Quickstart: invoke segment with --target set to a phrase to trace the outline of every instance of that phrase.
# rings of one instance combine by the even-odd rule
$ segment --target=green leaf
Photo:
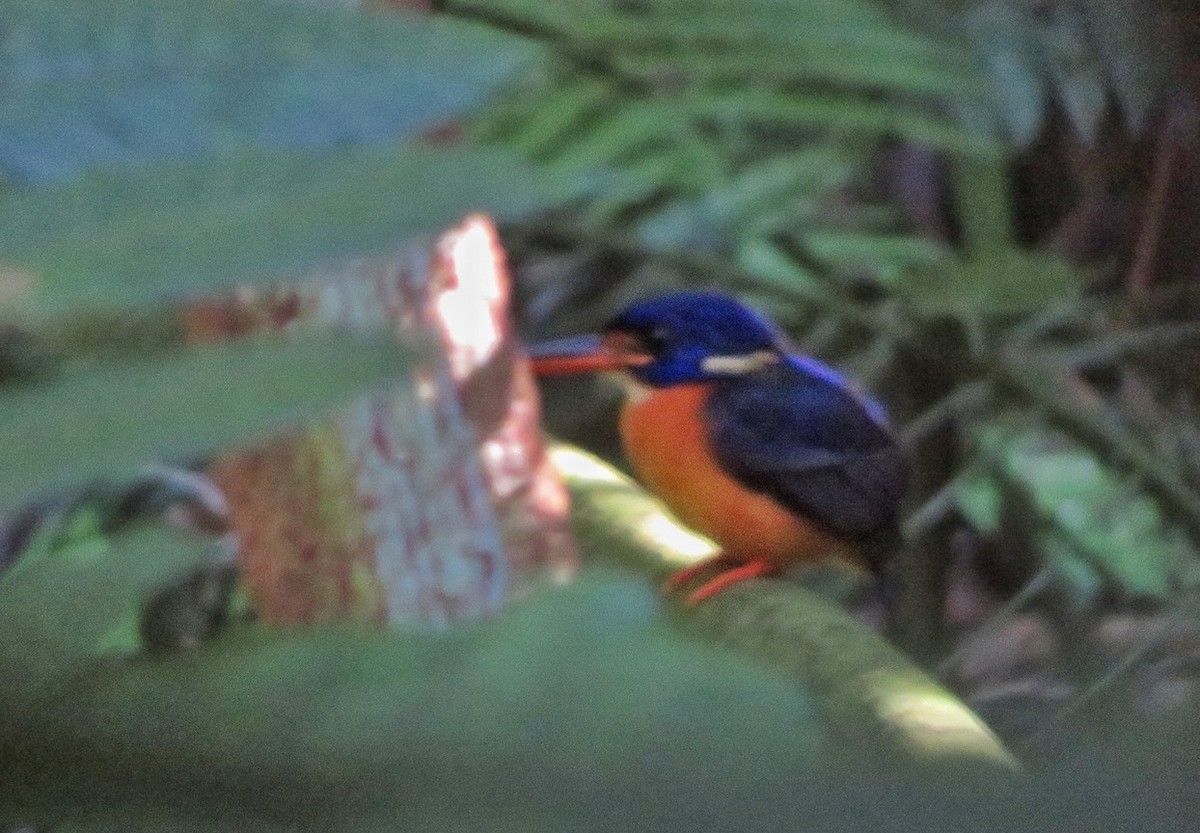
[[[961,258],[950,258],[930,268],[918,268],[909,273],[896,287],[914,311],[928,317],[947,317],[963,321],[974,321],[981,317],[1001,317],[1029,313],[1069,299],[1082,287],[1082,278],[1078,272],[1060,259],[1034,251],[1025,251],[1010,244]]]
[[[712,49],[733,49],[804,53],[810,50],[821,52],[837,49],[856,53],[855,58],[869,53],[882,54],[935,67],[966,64],[966,58],[934,40],[899,27],[876,13],[845,15],[825,2],[794,3],[790,8],[747,1],[737,6],[685,3],[663,14],[660,6],[648,15],[638,14],[625,17],[606,16],[588,28],[589,35],[613,48],[639,52],[657,53],[668,59],[681,50]]]
[[[847,134],[877,138],[899,137],[963,156],[996,159],[1002,155],[1002,146],[989,137],[971,133],[947,118],[925,113],[922,109],[854,95],[820,93],[792,94],[756,89],[741,89],[723,94],[707,93],[688,104],[694,115],[725,121],[742,120],[752,123],[838,130]]]
[[[632,101],[624,106],[616,107],[588,131],[566,144],[558,157],[562,164],[589,167],[644,156],[647,148],[662,142],[674,132],[678,126],[667,122],[673,106],[655,102]]]
[[[314,335],[302,339],[279,337],[204,348],[158,352],[152,359],[98,362],[67,369],[45,386],[6,389],[0,396],[0,445],[6,449],[4,466],[0,467],[0,506],[11,506],[46,488],[107,474],[128,474],[137,466],[163,459],[180,459],[266,436],[270,431],[341,403],[364,389],[401,378],[412,352],[389,335],[372,339],[355,336]]]
[[[6,80],[0,116],[0,172],[17,181],[48,182],[95,168],[142,166],[159,161],[226,152],[234,148],[314,150],[390,141],[462,114],[515,73],[535,51],[529,42],[456,21],[413,15],[372,16],[302,5],[245,0],[197,0],[167,4],[146,0],[49,0],[37,3],[3,0],[4,49],[0,51],[0,76]]]
[[[694,245],[718,248],[733,236],[743,236],[747,228],[765,237],[772,226],[794,225],[799,217],[816,213],[818,200],[849,179],[855,169],[849,152],[831,145],[816,145],[797,152],[780,154],[748,165],[731,177],[702,188],[702,195],[696,198],[674,202],[639,225],[639,237],[651,246]]]
[[[809,299],[820,298],[828,293],[828,288],[822,285],[817,275],[796,262],[773,243],[762,239],[752,239],[743,242],[738,251],[737,263],[765,287],[777,289],[783,293]]]
[[[84,670],[52,698],[0,701],[8,731],[0,748],[0,768],[24,789],[6,791],[0,813],[54,807],[56,820],[134,819],[161,817],[222,830],[239,818],[241,830],[287,819],[295,830],[328,828],[446,830],[571,828],[570,819],[635,806],[631,819],[667,806],[672,814],[740,795],[789,794],[799,773],[819,773],[826,739],[806,692],[728,651],[700,644],[671,628],[645,581],[611,575],[592,575],[567,588],[550,588],[499,618],[447,634],[379,633],[332,629],[280,633],[245,627],[185,655],[104,663]],[[116,788],[100,807],[74,792],[111,772],[136,789]]]
[[[1184,530],[1167,523],[1156,499],[1100,461],[1089,448],[1070,439],[1064,432],[1049,429],[1029,420],[1012,419],[992,422],[977,431],[981,452],[990,465],[963,479],[956,498],[964,513],[984,529],[995,529],[999,519],[1000,494],[1006,489],[1018,489],[1021,503],[1035,511],[1048,563],[1067,587],[1072,588],[1078,598],[1094,598],[1100,576],[1128,594],[1165,598],[1178,569],[1192,556]]]
[[[697,171],[680,171],[684,164],[679,156],[668,152],[648,153],[640,159],[631,160],[622,165],[619,171],[587,206],[587,211],[599,223],[614,223],[633,207],[666,189],[681,188],[684,181],[695,178]]]
[[[953,491],[956,505],[966,518],[976,529],[988,533],[996,533],[1000,527],[1003,509],[1003,501],[1000,482],[993,477],[986,466],[971,465],[955,482]]]
[[[988,0],[974,7],[966,14],[964,23],[991,81],[997,103],[991,114],[1002,126],[1001,133],[1019,145],[1026,145],[1035,138],[1043,123],[1050,101],[1045,79],[1038,66],[1040,57],[1034,43],[1034,28],[1021,8],[1004,0]]]
[[[10,570],[0,576],[0,630],[6,637],[0,641],[0,699],[7,702],[29,696],[56,682],[65,683],[104,652],[103,640],[116,629],[136,623],[139,607],[145,598],[191,570],[213,560],[213,540],[154,527],[139,529],[105,539],[95,528],[89,536],[77,537],[62,549],[47,540],[57,529],[45,530]],[[7,708],[0,710],[0,730],[13,717]]]
[[[804,236],[805,244],[815,257],[841,268],[868,268],[882,286],[896,288],[912,269],[936,268],[951,258],[949,250],[938,242],[924,238],[905,235],[873,234],[822,229],[810,232]]]
[[[1009,167],[1000,159],[959,158],[954,164],[952,182],[957,212],[962,229],[963,248],[983,259],[990,257],[998,249],[1011,250],[1013,211]]]
[[[0,296],[6,274],[32,274],[34,305],[57,310],[80,305],[129,305],[187,294],[210,294],[235,284],[277,279],[279,272],[391,246],[417,233],[435,232],[477,209],[506,219],[546,205],[570,190],[562,180],[541,172],[507,152],[467,147],[392,146],[352,149],[326,154],[239,152],[228,156],[148,169],[135,174],[96,173],[63,186],[0,198]]]
[[[570,147],[570,141],[578,132],[620,106],[616,86],[592,77],[567,74],[554,89],[554,94],[547,96],[544,84],[522,85],[510,90],[508,95],[494,102],[477,121],[475,128],[481,135],[493,138],[503,136],[506,145],[533,158],[548,158]]]
[[[711,84],[734,83],[756,77],[764,81],[810,84],[816,86],[832,84],[864,91],[876,90],[911,95],[983,97],[983,87],[972,89],[972,79],[959,68],[939,66],[927,61],[906,59],[893,55],[884,63],[873,49],[852,50],[842,43],[824,44],[786,44],[775,51],[760,43],[755,49],[731,47],[714,50],[689,50],[675,45],[664,55],[619,55],[618,65],[624,71],[641,78],[651,79],[676,73]]]
[[[829,28],[847,30],[871,31],[887,20],[876,2],[858,0],[843,0],[837,3],[826,3],[819,0],[750,0],[734,5],[716,0],[651,0],[631,12],[630,17],[656,21],[670,32],[692,33],[734,31],[766,27],[777,33],[790,27]],[[803,37],[803,30],[795,36]]]

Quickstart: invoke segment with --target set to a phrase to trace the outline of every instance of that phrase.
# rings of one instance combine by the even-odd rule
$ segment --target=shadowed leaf
[[[17,181],[45,183],[97,168],[128,167],[243,148],[313,150],[390,141],[463,113],[513,74],[534,51],[529,43],[457,21],[405,15],[367,16],[337,10],[257,0],[202,0],[162,4],[152,0],[4,2],[0,74],[7,82],[0,114],[0,172]]]
[[[85,790],[120,772],[103,812],[136,819],[151,814],[213,820],[212,829],[227,827],[230,812],[245,820],[287,818],[302,828],[384,819],[415,829],[447,829],[432,822],[516,818],[531,824],[548,812],[640,806],[672,783],[671,807],[711,801],[710,796],[784,792],[800,773],[815,772],[825,737],[804,692],[733,654],[686,639],[665,621],[650,590],[638,579],[594,575],[569,588],[549,588],[519,608],[485,623],[441,635],[329,629],[282,633],[244,627],[184,655],[107,660],[75,673],[70,684],[36,700],[6,695],[2,710],[7,726],[0,765],[26,788],[5,795],[0,808],[56,806],[56,817],[97,818]],[[145,570],[152,552],[135,553]],[[61,592],[79,589],[63,581]]]
[[[101,654],[104,641],[118,630],[134,634],[139,606],[147,595],[212,558],[212,540],[158,528],[145,528],[104,539],[96,529],[77,528],[90,522],[86,511],[63,520],[76,527],[71,542],[61,547],[53,538],[67,531],[63,525],[49,524],[12,569],[0,576],[0,662],[0,698],[10,702],[54,683],[67,681]],[[13,714],[5,707],[0,727],[7,725]]]
[[[10,506],[43,489],[109,473],[121,474],[158,459],[178,459],[262,437],[271,430],[342,402],[364,389],[385,384],[403,374],[410,351],[389,336],[375,339],[328,335],[301,339],[278,338],[162,353],[153,359],[100,362],[67,369],[45,385],[10,389],[0,395],[0,446],[5,448],[5,464],[0,469],[0,505]]]
[[[95,174],[60,187],[8,197],[0,203],[0,260],[8,274],[18,267],[32,274],[32,302],[42,307],[61,308],[98,303],[127,305],[184,294],[212,294],[235,283],[277,280],[279,271],[375,250],[451,224],[473,210],[486,210],[503,219],[544,206],[556,195],[563,196],[561,185],[509,154],[475,148],[387,147],[326,154],[239,152],[226,157],[155,168],[135,174]]]

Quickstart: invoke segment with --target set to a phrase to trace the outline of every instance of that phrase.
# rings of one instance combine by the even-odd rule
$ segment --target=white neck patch
[[[778,361],[778,356],[774,351],[762,350],[747,354],[735,355],[717,355],[704,358],[701,362],[701,368],[704,372],[719,375],[739,375],[755,371]]]

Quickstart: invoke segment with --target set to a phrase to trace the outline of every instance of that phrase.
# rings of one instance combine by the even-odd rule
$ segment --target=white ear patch
[[[736,355],[720,355],[710,356],[703,359],[700,366],[702,371],[718,375],[738,375],[754,371],[777,361],[779,357],[774,351],[762,350],[748,354]]]

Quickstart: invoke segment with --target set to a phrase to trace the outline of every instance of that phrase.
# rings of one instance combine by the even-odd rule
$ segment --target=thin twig
[[[1174,347],[1194,341],[1200,342],[1200,322],[1185,322],[1150,326],[1146,328],[1118,333],[1075,346],[1063,348],[1053,348],[1046,351],[1056,362],[1077,369],[1087,369],[1107,366],[1129,354],[1147,350]]]
[[[1017,593],[995,609],[973,633],[976,638],[992,633],[1001,625],[1008,622],[1018,613],[1051,586],[1052,574],[1044,566],[1034,574]],[[944,679],[961,660],[969,645],[964,640],[936,666],[935,672],[939,679]]]
[[[1061,709],[1046,719],[1040,727],[1022,739],[1021,744],[1027,747],[1032,746],[1045,737],[1049,732],[1063,723],[1132,670],[1143,660],[1164,644],[1174,623],[1165,619],[1145,641],[1120,658],[1116,663],[1097,678]]]
[[[906,452],[911,452],[929,437],[928,436],[947,422],[960,417],[964,414],[977,409],[986,402],[991,392],[991,383],[987,380],[978,380],[959,386],[904,425],[899,434],[899,443]]]
[[[940,487],[914,511],[909,514],[902,524],[902,535],[905,541],[915,541],[954,511],[957,492],[963,481],[965,475],[959,474],[949,480]]]
[[[1179,135],[1185,128],[1185,122],[1194,121],[1190,113],[1181,109],[1180,100],[1176,99],[1169,106],[1156,158],[1155,168],[1144,219],[1135,248],[1133,260],[1126,278],[1126,286],[1136,298],[1140,296],[1152,282],[1155,256],[1157,252],[1167,208],[1172,175],[1182,148]]]

